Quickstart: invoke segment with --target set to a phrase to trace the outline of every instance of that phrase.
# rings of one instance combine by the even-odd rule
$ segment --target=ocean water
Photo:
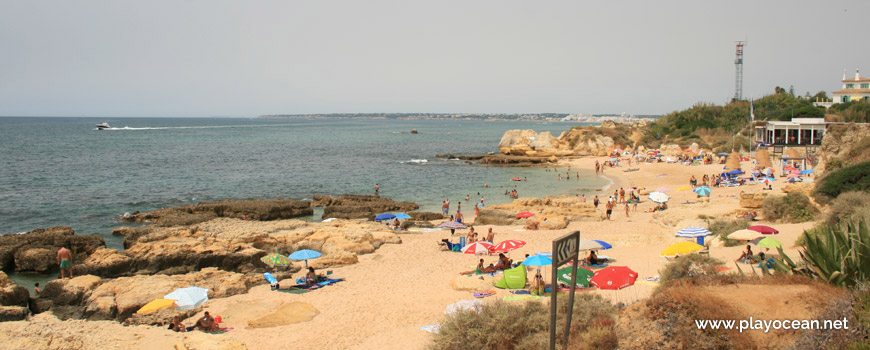
[[[488,205],[509,202],[503,191],[516,187],[520,196],[541,196],[555,194],[592,193],[609,181],[584,171],[578,180],[573,169],[571,181],[557,181],[556,175],[541,168],[506,168],[469,165],[462,161],[437,159],[436,154],[479,154],[497,151],[497,145],[504,132],[511,129],[532,129],[557,134],[577,124],[529,122],[405,120],[346,120],[187,118],[0,118],[0,233],[7,234],[60,225],[72,226],[78,234],[98,234],[105,237],[110,248],[121,249],[121,240],[109,234],[112,229],[121,225],[118,219],[123,213],[222,199],[310,199],[313,195],[372,194],[374,185],[379,183],[381,196],[419,203],[424,210],[438,211],[442,200],[449,197],[453,203],[470,195],[474,204],[484,195]],[[114,127],[130,127],[123,130],[95,130],[95,123],[107,122]],[[514,176],[529,178],[528,182],[512,182]],[[417,128],[420,134],[406,133]]]

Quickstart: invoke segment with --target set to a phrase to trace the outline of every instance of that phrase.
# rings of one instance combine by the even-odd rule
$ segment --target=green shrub
[[[818,210],[808,197],[802,193],[796,192],[792,192],[784,196],[774,196],[766,198],[763,203],[763,208],[764,216],[767,220],[776,221],[781,221],[795,223],[804,222],[813,220],[818,212]]]
[[[850,166],[828,173],[819,180],[816,186],[815,195],[820,201],[825,202],[838,197],[841,193],[853,191],[861,191],[866,192],[870,191],[870,162],[865,162]]]
[[[668,282],[688,278],[697,278],[705,276],[711,276],[717,274],[716,268],[725,265],[723,261],[705,255],[695,254],[689,254],[678,257],[675,261],[668,264],[659,272],[662,285]]]
[[[796,263],[778,247],[779,257],[775,266],[776,272],[787,272],[805,275],[820,279],[832,285],[847,287],[853,287],[861,284],[870,283],[870,232],[864,220],[841,225],[832,225],[824,224],[804,233],[804,248],[800,253],[802,264]]]
[[[460,311],[446,318],[441,324],[440,332],[435,335],[431,349],[497,349],[501,350],[524,349],[540,349],[547,348],[549,340],[549,306],[540,302],[510,303],[498,301],[482,305],[479,312],[471,311]],[[613,328],[617,309],[598,295],[576,293],[568,349],[585,349],[595,344],[595,349],[615,349],[617,345],[616,338]],[[559,294],[560,301],[557,316],[557,337],[561,340],[567,309],[567,294]]]
[[[829,203],[829,207],[824,216],[824,222],[828,224],[838,225],[842,223],[853,221],[859,221],[863,220],[870,223],[870,201],[868,201],[868,193],[853,191],[840,194],[838,197]]]
[[[836,157],[830,157],[825,160],[826,170],[826,171],[830,172],[838,170],[842,168],[846,165],[845,161],[840,158]]]

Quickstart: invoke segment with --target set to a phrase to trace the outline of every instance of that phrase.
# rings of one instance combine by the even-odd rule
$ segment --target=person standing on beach
[[[600,201],[599,200],[598,196],[596,194],[593,200],[594,207],[597,209],[598,206]]]
[[[458,210],[457,211],[455,216],[456,218],[456,222],[458,223],[462,223],[463,217],[462,213]]]
[[[378,195],[379,195],[379,184],[376,183],[375,188],[374,186],[375,194]]]
[[[621,203],[625,203],[626,202],[625,197],[625,192],[624,188],[621,187],[619,191],[619,200]]]
[[[449,221],[451,222],[455,221],[455,217],[452,215],[451,214]],[[451,228],[450,231],[451,231],[451,235],[452,237],[455,233],[455,229]]]
[[[450,200],[446,199],[445,200],[442,204],[442,213],[444,216],[448,215],[449,209],[449,201]]]
[[[69,275],[69,279],[73,277],[72,268],[72,256],[70,250],[65,247],[61,247],[57,253],[57,260],[60,269],[61,279],[65,278],[64,272],[67,271]]]
[[[629,208],[629,202],[625,202],[624,208],[625,210],[626,217],[630,216],[629,215],[630,206]]]
[[[599,162],[597,159],[595,162],[595,172],[597,176],[599,174],[600,166]]]
[[[612,201],[609,201],[606,205],[606,216],[607,220],[611,220],[611,216],[614,205]]]

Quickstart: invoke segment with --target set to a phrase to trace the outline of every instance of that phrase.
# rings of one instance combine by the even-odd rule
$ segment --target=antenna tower
[[[742,94],[743,60],[743,51],[747,41],[736,41],[736,53],[735,66],[736,70],[735,87],[735,91],[734,100],[742,100]]]

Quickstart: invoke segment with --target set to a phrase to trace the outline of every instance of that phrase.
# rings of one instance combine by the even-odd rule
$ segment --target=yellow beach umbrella
[[[690,186],[682,186],[678,188],[677,187],[677,191],[680,191],[692,189],[691,188]]]
[[[145,305],[136,312],[139,314],[145,314],[173,306],[176,300],[174,299],[155,299]]]
[[[745,229],[744,229],[733,232],[727,236],[728,239],[739,240],[753,240],[764,235],[756,231]]]
[[[678,255],[684,255],[699,251],[703,249],[704,247],[693,242],[680,242],[672,245],[667,248],[660,253],[660,256],[665,257],[674,257]]]

